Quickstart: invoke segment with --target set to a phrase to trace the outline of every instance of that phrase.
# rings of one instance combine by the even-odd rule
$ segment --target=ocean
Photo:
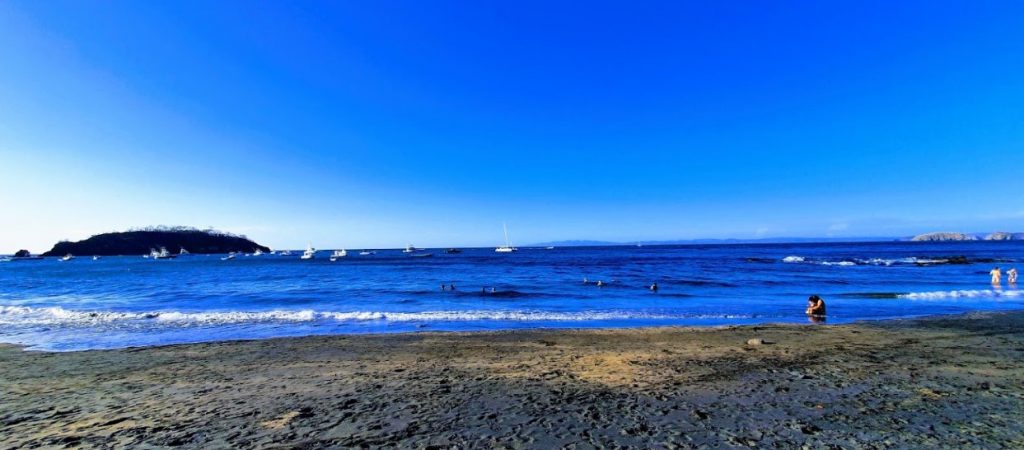
[[[1024,242],[950,242],[853,243],[522,248],[513,254],[496,254],[493,249],[466,249],[458,255],[431,249],[432,257],[414,258],[398,250],[378,250],[375,255],[361,256],[351,248],[347,257],[331,263],[328,251],[319,252],[315,260],[300,260],[298,256],[261,255],[222,260],[222,255],[188,255],[167,261],[133,256],[42,260],[0,262],[0,342],[24,345],[33,350],[64,351],[304,335],[553,328],[628,327],[677,325],[712,326],[766,323],[810,323],[804,312],[809,294],[819,294],[828,303],[827,324],[969,312],[1024,308],[1024,296],[1014,285],[991,286],[989,272],[995,266],[1024,269]],[[656,282],[660,290],[648,290]]]

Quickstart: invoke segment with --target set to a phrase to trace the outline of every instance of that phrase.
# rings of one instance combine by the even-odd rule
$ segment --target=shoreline
[[[441,336],[456,336],[471,337],[477,335],[495,335],[520,333],[610,331],[628,330],[645,331],[666,330],[699,332],[704,330],[739,329],[754,327],[830,327],[863,325],[893,322],[893,326],[902,322],[964,317],[980,314],[985,315],[998,315],[1018,313],[1024,314],[1024,309],[975,311],[945,314],[925,314],[873,319],[860,319],[831,323],[826,321],[818,322],[792,321],[762,322],[737,324],[693,325],[641,325],[637,326],[549,327],[505,328],[486,330],[440,330],[426,329],[388,332],[344,333],[333,333],[247,338],[227,339],[105,348],[54,350],[42,348],[32,348],[31,344],[0,343],[0,348],[15,348],[26,352],[55,353],[130,351],[210,344],[225,344],[285,340],[297,340],[314,338],[351,337],[358,337],[388,339],[389,337],[406,335]]]
[[[787,323],[701,327],[598,328],[396,333],[291,337],[64,352],[28,351],[17,345],[0,344],[0,415],[0,447],[15,448],[37,445],[231,447],[331,447],[588,448],[617,445],[625,448],[722,446],[957,447],[1023,446],[1024,395],[1024,310],[943,315],[819,326]]]

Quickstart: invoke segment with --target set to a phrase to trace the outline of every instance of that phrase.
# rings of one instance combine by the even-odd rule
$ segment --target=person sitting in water
[[[806,311],[806,315],[810,316],[814,316],[823,317],[826,315],[826,309],[825,302],[817,295],[811,295],[808,299],[808,307]]]
[[[1001,283],[1001,276],[1002,276],[1000,267],[995,267],[994,269],[990,271],[991,278],[991,282],[993,285],[997,285]]]
[[[1012,284],[1016,284],[1018,276],[1017,270],[1015,268],[1011,268],[1007,271],[1008,283]]]
[[[600,280],[595,284],[599,287],[603,287],[604,285],[603,281],[601,280]]]
[[[650,286],[650,290],[653,292],[657,292],[658,290],[658,286],[656,282]]]

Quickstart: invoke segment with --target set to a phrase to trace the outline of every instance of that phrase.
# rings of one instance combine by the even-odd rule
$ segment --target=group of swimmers
[[[994,285],[1000,285],[1002,277],[1002,272],[1000,267],[996,267],[990,271],[991,279],[991,283]],[[1007,276],[1007,282],[1012,285],[1016,284],[1018,275],[1016,268],[1011,268],[1006,272]]]
[[[652,292],[658,292],[658,285],[655,281],[647,288]],[[603,280],[599,280],[593,283],[598,287],[603,287],[607,284]],[[592,283],[587,277],[583,277],[583,284],[590,284]]]

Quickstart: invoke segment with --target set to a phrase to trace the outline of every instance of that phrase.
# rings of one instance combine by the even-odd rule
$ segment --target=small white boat
[[[283,250],[278,253],[279,256],[290,256],[293,254],[288,250]]]
[[[508,235],[507,224],[503,224],[504,231],[505,237],[505,245],[496,248],[494,252],[501,253],[511,253],[517,251],[518,249],[510,245],[510,241]]]
[[[181,247],[179,252],[179,256],[187,255],[191,253],[187,251],[187,250],[182,247]]]
[[[159,251],[151,249],[150,256],[154,259],[172,259],[177,257],[177,255],[171,254],[165,247],[161,247]]]
[[[92,257],[92,260],[96,261],[100,259],[100,256],[96,255]]]
[[[364,250],[359,253],[360,256],[366,256],[375,255],[376,253],[376,251]]]
[[[347,256],[347,252],[344,248],[340,250],[334,250],[330,257],[330,261],[332,262],[336,261],[340,258],[346,257]]]
[[[316,251],[311,245],[312,244],[308,244],[307,248],[299,259],[306,260],[314,259]]]
[[[420,250],[410,244],[403,250],[403,253],[414,253]]]
[[[549,246],[544,249],[548,250],[552,250],[556,248],[553,246]]]
[[[261,249],[255,249],[255,250],[252,254],[252,256],[260,256],[264,254]]]
[[[237,254],[234,252],[230,252],[229,254],[224,257],[221,258],[222,261],[231,260],[236,258]]]
[[[72,254],[69,253],[64,256],[60,258],[60,261],[67,261],[71,260],[75,258]]]

